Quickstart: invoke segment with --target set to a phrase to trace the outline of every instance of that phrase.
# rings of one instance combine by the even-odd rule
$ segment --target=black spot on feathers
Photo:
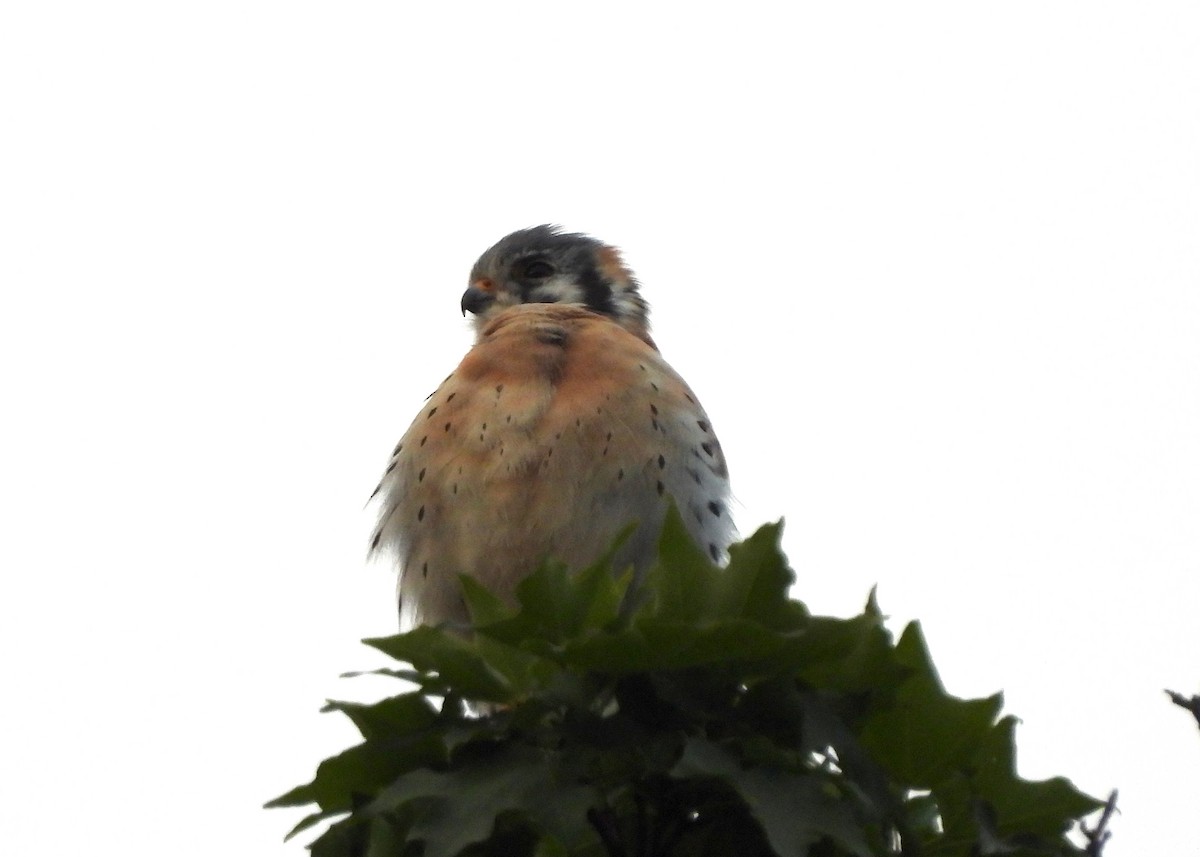
[[[566,343],[568,336],[566,330],[560,327],[550,327],[548,328],[541,328],[536,331],[535,336],[541,343],[554,346],[561,346]]]

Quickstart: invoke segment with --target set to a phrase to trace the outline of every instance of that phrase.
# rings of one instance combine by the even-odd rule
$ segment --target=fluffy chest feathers
[[[595,561],[627,524],[640,525],[617,558],[618,565],[645,568],[653,558],[655,538],[670,496],[684,515],[694,539],[717,559],[733,534],[727,506],[728,482],[724,458],[704,412],[685,383],[650,344],[603,317],[577,307],[558,304],[527,304],[504,310],[483,329],[476,345],[430,398],[400,442],[380,486],[381,518],[372,549],[395,552],[401,565],[400,596],[405,619],[429,623],[465,620],[456,575],[470,574],[501,596],[510,597],[517,582],[550,555],[578,568]]]

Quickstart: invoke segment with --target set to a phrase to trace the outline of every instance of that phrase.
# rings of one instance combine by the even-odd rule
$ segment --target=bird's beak
[[[468,311],[479,316],[495,299],[495,286],[489,278],[483,278],[471,284],[462,295],[460,306],[464,317]]]

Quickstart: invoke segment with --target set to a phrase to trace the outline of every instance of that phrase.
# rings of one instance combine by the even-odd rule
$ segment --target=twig
[[[1173,703],[1191,712],[1197,722],[1200,727],[1200,696],[1192,696],[1190,699],[1169,689],[1165,691]]]
[[[1094,828],[1090,828],[1085,824],[1081,823],[1081,829],[1088,842],[1084,852],[1089,857],[1102,857],[1103,847],[1111,837],[1111,832],[1106,829],[1111,817],[1115,811],[1118,792],[1114,789],[1109,795],[1099,820]]]

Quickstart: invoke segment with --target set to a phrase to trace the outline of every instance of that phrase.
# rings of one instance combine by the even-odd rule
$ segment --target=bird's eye
[[[552,265],[544,260],[535,259],[528,262],[524,267],[524,277],[532,279],[543,279],[553,275],[554,269]]]

